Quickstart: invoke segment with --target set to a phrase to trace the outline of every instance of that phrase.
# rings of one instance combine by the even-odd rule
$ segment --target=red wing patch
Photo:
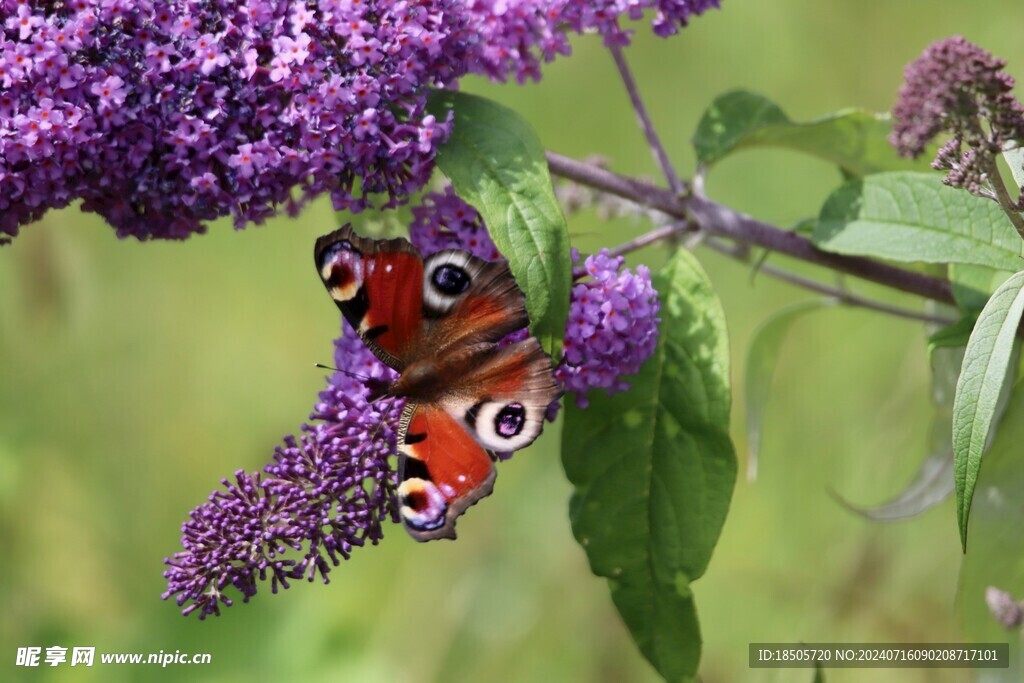
[[[382,252],[375,253],[367,262],[367,273],[364,283],[369,307],[358,330],[365,340],[373,343],[400,361],[406,359],[411,346],[419,339],[422,322],[422,297],[423,263],[417,254],[406,252]]]
[[[423,262],[415,248],[404,239],[376,240],[360,238],[347,225],[317,240],[314,254],[317,268],[326,287],[346,319],[373,352],[391,367],[400,370],[406,365],[412,352],[422,335]]]
[[[490,456],[454,418],[439,406],[409,403],[403,413],[398,443],[400,456],[398,492],[401,516],[408,532],[419,541],[455,537],[455,522],[465,509],[491,493],[496,472]]]

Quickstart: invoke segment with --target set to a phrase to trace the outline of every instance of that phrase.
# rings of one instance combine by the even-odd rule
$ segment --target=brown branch
[[[841,304],[873,310],[897,317],[945,326],[955,323],[955,319],[896,306],[853,293],[843,288],[826,284],[768,263],[761,263],[753,271],[834,299]],[[691,234],[696,230],[692,224],[677,222],[650,230],[627,242],[608,250],[609,256],[621,256],[659,241],[679,239],[682,235]],[[751,263],[751,252],[745,245],[711,238],[703,242],[708,248],[743,263]],[[584,268],[577,268],[574,272],[574,280],[587,276]]]
[[[953,304],[952,288],[948,281],[896,267],[866,258],[839,255],[821,251],[805,237],[758,220],[705,198],[696,196],[678,197],[674,192],[548,151],[547,158],[552,174],[620,197],[680,219],[695,221],[706,233],[763,248],[895,289],[944,303]]]
[[[609,48],[629,97],[639,124],[644,133],[653,156],[660,167],[668,185],[677,194],[681,194],[685,191],[685,187],[675,170],[672,164],[649,115],[627,62],[620,46],[612,44]]]

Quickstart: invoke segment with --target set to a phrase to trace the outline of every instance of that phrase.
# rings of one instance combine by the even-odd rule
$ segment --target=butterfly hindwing
[[[548,407],[562,395],[552,375],[551,361],[535,338],[530,337],[522,341],[506,346],[495,346],[479,351],[466,374],[453,380],[449,389],[439,402],[473,437],[484,448],[495,451],[514,451],[528,446],[541,434]]]
[[[314,250],[317,269],[325,285],[346,319],[376,356],[393,368],[401,370],[417,352],[423,327],[423,262],[415,248],[405,239],[373,240],[356,236],[348,224],[318,239]]]
[[[455,537],[455,522],[465,509],[491,493],[496,473],[491,457],[452,416],[438,406],[409,402],[403,412],[398,437],[399,463],[399,511],[408,532],[418,541]]]

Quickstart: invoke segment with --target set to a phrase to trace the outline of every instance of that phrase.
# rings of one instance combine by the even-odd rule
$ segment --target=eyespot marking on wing
[[[357,297],[365,278],[364,260],[360,251],[348,240],[341,240],[326,247],[320,255],[319,269],[322,278],[332,298],[339,302],[347,302]]]
[[[480,267],[475,262],[473,256],[467,252],[448,250],[436,253],[425,260],[424,267],[423,306],[425,314],[432,317],[442,316],[453,309],[461,297],[473,284]]]
[[[451,296],[460,294],[468,289],[470,282],[470,276],[463,268],[446,262],[434,270],[431,276],[431,282],[434,287],[442,293]]]
[[[446,521],[447,504],[445,495],[432,481],[416,478],[404,480],[398,487],[401,516],[407,525],[418,531],[430,531],[442,527]]]
[[[476,404],[466,411],[463,418],[478,442],[487,449],[498,451],[512,451],[523,448],[533,442],[542,431],[546,405],[524,403],[514,400],[499,400],[487,399]]]

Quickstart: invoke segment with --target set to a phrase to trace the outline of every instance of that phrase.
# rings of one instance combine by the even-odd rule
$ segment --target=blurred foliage
[[[0,568],[0,651],[3,680],[125,680],[590,681],[657,680],[615,614],[605,582],[590,575],[583,551],[573,542],[566,510],[570,489],[557,458],[558,429],[501,467],[496,491],[459,523],[459,542],[418,545],[396,526],[378,548],[358,550],[327,586],[297,585],[281,596],[265,592],[205,623],[180,617],[175,605],[160,601],[162,558],[178,549],[178,528],[189,510],[235,469],[262,467],[279,437],[299,427],[324,380],[313,362],[329,362],[339,319],[312,267],[312,240],[336,225],[330,206],[321,201],[299,216],[235,234],[225,222],[184,243],[121,243],[96,218],[71,210],[51,214],[0,251],[0,518],[5,553]],[[757,483],[739,482],[721,540],[701,587],[702,681],[793,681],[793,671],[747,669],[747,643],[754,641],[951,641],[963,637],[953,606],[960,556],[952,501],[910,522],[876,526],[843,510],[826,493],[829,485],[864,505],[888,499],[910,480],[928,450],[930,413],[925,333],[919,324],[837,307],[796,322],[780,356],[765,421]],[[808,120],[848,106],[884,111],[892,105],[904,65],[934,39],[959,32],[1008,61],[1010,73],[1024,77],[1023,6],[1010,0],[980,2],[726,2],[721,10],[697,19],[681,36],[661,42],[640,26],[635,46],[627,51],[653,116],[683,176],[696,161],[688,142],[702,112],[721,92],[747,87],[779,103],[794,120]],[[550,64],[541,83],[524,87],[467,82],[464,89],[502,101],[533,122],[544,145],[571,156],[603,155],[624,174],[657,175],[609,56],[595,36],[575,40],[575,56]],[[749,150],[716,166],[707,189],[714,198],[782,226],[812,215],[841,178],[828,164],[782,150]],[[736,379],[753,329],[776,309],[810,296],[711,254],[699,252],[727,312]],[[101,651],[211,651],[211,666],[16,669],[13,664],[18,645],[94,645]],[[582,252],[625,240],[645,227],[625,217],[604,225],[587,212],[572,219],[568,229]],[[963,671],[874,670],[871,681],[962,681]],[[744,396],[738,390],[732,430],[739,453],[745,453]],[[867,680],[864,670],[831,670],[828,682]],[[631,259],[661,266],[665,254],[650,248]],[[857,285],[859,291],[889,297],[876,287]]]

